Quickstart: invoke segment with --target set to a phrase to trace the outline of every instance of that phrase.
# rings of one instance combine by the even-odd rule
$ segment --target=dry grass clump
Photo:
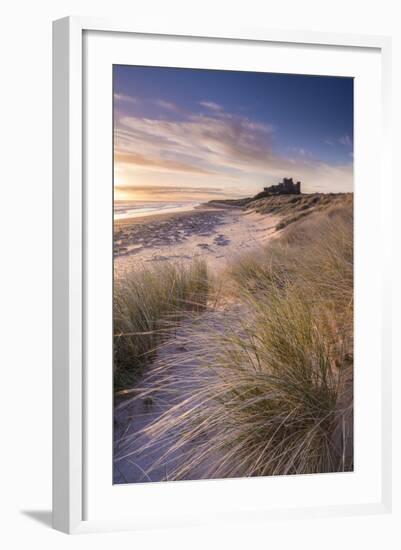
[[[139,452],[156,447],[161,451],[158,464],[172,462],[169,479],[228,477],[346,471],[353,469],[352,409],[353,315],[353,252],[352,204],[345,204],[315,215],[288,228],[279,240],[267,249],[264,255],[250,256],[238,261],[228,273],[235,281],[236,294],[241,306],[213,315],[205,315],[203,320],[189,325],[180,337],[187,354],[172,355],[160,368],[164,374],[158,377],[154,391],[177,391],[177,403],[144,431],[146,442]],[[186,364],[185,392],[182,385],[182,369],[177,369],[177,363]],[[129,454],[129,440],[125,450]]]
[[[269,292],[271,286],[280,288],[294,286],[301,289],[308,299],[320,300],[325,306],[352,313],[353,291],[353,211],[352,202],[348,202],[340,206],[333,206],[285,229],[279,239],[272,242],[266,250],[240,258],[231,266],[230,275],[237,284],[238,291],[242,289]]]
[[[152,269],[139,269],[128,274],[121,279],[115,281],[114,298],[114,389],[125,388],[134,382],[146,363],[153,357],[157,346],[171,327],[175,325],[186,311],[202,311],[206,305],[209,287],[209,279],[205,262],[196,259],[187,267],[170,263],[165,263]]]
[[[256,212],[262,214],[272,214],[280,216],[280,220],[275,229],[280,230],[295,222],[297,222],[313,213],[326,210],[334,206],[348,206],[353,204],[353,193],[325,193],[272,195],[262,192],[252,197],[241,199],[210,201],[209,204],[213,206],[233,206]]]
[[[316,193],[312,194],[288,195],[272,196],[254,200],[248,204],[246,208],[264,214],[276,214],[282,217],[276,228],[279,230],[313,213],[325,210],[331,207],[352,204],[352,194],[334,193],[325,194],[321,193]]]

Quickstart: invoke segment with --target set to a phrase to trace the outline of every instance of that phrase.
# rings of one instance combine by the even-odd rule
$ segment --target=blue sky
[[[188,200],[228,197],[248,196],[285,177],[302,180],[304,192],[352,191],[353,143],[353,80],[349,78],[185,69],[124,66],[114,66],[113,80],[114,88],[115,189],[117,199],[161,200],[170,198]]]

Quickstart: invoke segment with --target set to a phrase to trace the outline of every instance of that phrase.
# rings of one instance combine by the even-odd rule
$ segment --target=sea
[[[200,202],[186,201],[136,201],[130,200],[132,201],[114,201],[114,219],[116,220],[130,218],[149,216],[157,214],[189,211],[192,210],[201,204]]]

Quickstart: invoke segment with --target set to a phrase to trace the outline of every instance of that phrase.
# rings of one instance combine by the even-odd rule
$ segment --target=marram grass
[[[352,204],[347,203],[313,215],[286,228],[279,239],[262,252],[237,259],[224,276],[233,280],[230,291],[237,306],[205,313],[190,323],[188,319],[177,338],[185,352],[165,354],[143,396],[163,391],[176,392],[175,404],[139,435],[144,443],[134,451],[142,453],[157,448],[159,457],[154,466],[168,464],[168,479],[208,478],[296,474],[348,471],[353,469],[353,402],[352,379],[353,353],[353,273]],[[123,456],[129,456],[131,440],[123,441]]]
[[[205,307],[208,294],[209,280],[205,262],[195,258],[189,267],[171,263],[165,263],[152,269],[140,269],[130,272],[121,279],[116,280],[114,290],[114,389],[127,388],[141,375],[145,366],[154,356],[156,348],[169,332],[179,321],[185,311],[202,311]]]

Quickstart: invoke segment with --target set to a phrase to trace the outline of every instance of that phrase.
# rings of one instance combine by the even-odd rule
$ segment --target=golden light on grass
[[[138,375],[142,373],[143,367],[154,355],[157,346],[182,316],[184,311],[199,311],[205,308],[209,285],[207,269],[204,261],[195,260],[189,268],[168,263],[163,265],[162,269],[140,269],[133,271],[123,279],[115,281],[114,297],[114,389],[122,389],[137,379]]]
[[[353,235],[352,196],[344,196],[325,209],[315,212],[305,219],[296,219],[264,251],[239,257],[224,273],[232,305],[205,309],[210,286],[205,267],[196,262],[187,272],[176,266],[141,273],[117,288],[115,303],[116,333],[116,374],[119,385],[123,383],[125,369],[131,369],[156,349],[161,350],[151,379],[138,398],[145,399],[161,392],[175,395],[174,404],[140,433],[129,436],[120,442],[120,458],[135,457],[136,453],[150,453],[158,448],[158,458],[148,471],[171,462],[168,479],[209,478],[316,473],[353,470]],[[170,330],[178,318],[185,321],[174,335],[171,352],[166,354],[161,346],[160,330]],[[123,337],[133,331],[143,332],[146,337]]]

